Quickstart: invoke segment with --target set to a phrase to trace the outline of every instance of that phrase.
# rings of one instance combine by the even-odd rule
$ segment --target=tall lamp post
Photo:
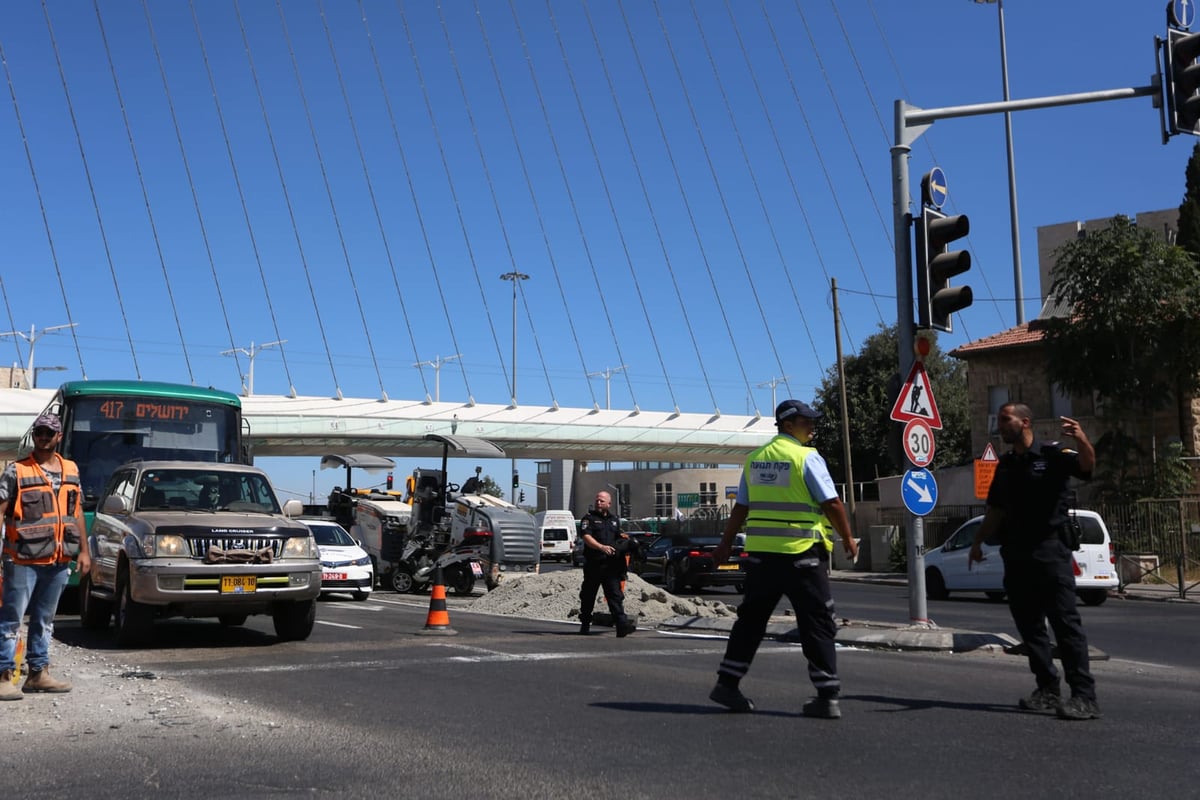
[[[518,281],[528,280],[530,275],[514,270],[501,275],[500,279],[512,281],[512,370],[511,393],[511,404],[514,409],[517,405],[517,295]],[[517,499],[517,488],[515,484],[513,488],[512,502],[515,506]],[[514,457],[511,461],[514,476],[518,473]]]
[[[616,373],[623,371],[627,369],[627,365],[622,365],[615,368],[607,368],[603,371],[592,372],[586,373],[586,377],[603,377],[605,381],[606,404],[605,409],[611,409],[611,401],[610,384],[612,376]]]
[[[771,380],[756,384],[758,388],[763,388],[770,387],[772,394],[771,411],[773,415],[776,407],[776,389],[778,385],[787,381],[789,377],[785,375],[778,378],[772,378]]]
[[[440,402],[440,369],[446,362],[461,358],[461,353],[444,357],[436,356],[434,360],[417,362],[413,366],[419,369],[424,366],[430,366],[434,369],[435,375],[435,387],[434,402]]]
[[[1023,324],[1025,320],[1023,301],[1023,286],[1019,231],[1017,194],[1015,173],[1012,126],[1012,116],[1010,111],[1004,111],[1008,170],[1012,249],[1016,314],[1016,324]],[[996,4],[998,9],[999,30],[1003,99],[1007,103],[1010,99],[1006,47],[1006,39],[1003,6],[1003,0],[973,0],[978,4]]]
[[[75,327],[79,323],[73,323],[51,326],[42,329],[40,333],[32,325],[28,335],[21,331],[12,331],[0,333],[0,337],[17,336],[27,341],[29,345],[29,356],[26,367],[30,388],[36,388],[37,370],[34,366],[34,354],[36,342],[45,334]]]
[[[248,369],[244,391],[244,395],[248,397],[253,396],[254,386],[254,361],[255,357],[261,350],[286,344],[287,340],[278,340],[256,346],[252,341],[248,348],[233,348],[221,351],[221,355],[232,355],[236,353],[240,353],[246,355],[248,359]]]

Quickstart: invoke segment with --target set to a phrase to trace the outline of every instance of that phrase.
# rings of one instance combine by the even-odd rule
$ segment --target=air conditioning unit
[[[998,431],[997,414],[989,414],[987,418],[987,435],[992,436],[998,435]]]

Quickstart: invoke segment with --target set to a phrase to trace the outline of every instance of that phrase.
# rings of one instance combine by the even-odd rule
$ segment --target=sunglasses
[[[57,435],[57,431],[49,428],[38,428],[33,431],[33,436],[38,437],[52,437]]]

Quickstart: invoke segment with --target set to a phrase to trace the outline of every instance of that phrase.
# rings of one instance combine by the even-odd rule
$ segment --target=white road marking
[[[361,626],[333,622],[325,620],[315,620],[316,624],[342,628],[361,630]]]

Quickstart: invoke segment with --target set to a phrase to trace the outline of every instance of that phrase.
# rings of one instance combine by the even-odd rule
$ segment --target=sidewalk
[[[963,652],[990,650],[1012,655],[1024,655],[1021,642],[1009,634],[934,627],[859,621],[844,621],[837,632],[837,643],[851,647],[916,651]],[[1130,584],[1121,591],[1110,591],[1110,601],[1123,599],[1168,602],[1200,603],[1200,587],[1192,590],[1186,600],[1180,600],[1178,589],[1166,584]],[[659,624],[659,628],[700,633],[728,635],[734,620],[730,618],[678,617]],[[879,573],[833,570],[830,577],[834,581],[871,583],[900,586],[908,585],[907,575],[898,573]],[[796,642],[796,626],[791,617],[773,617],[767,629],[766,638],[784,642]],[[1089,647],[1091,660],[1107,660],[1108,654],[1094,647]]]

